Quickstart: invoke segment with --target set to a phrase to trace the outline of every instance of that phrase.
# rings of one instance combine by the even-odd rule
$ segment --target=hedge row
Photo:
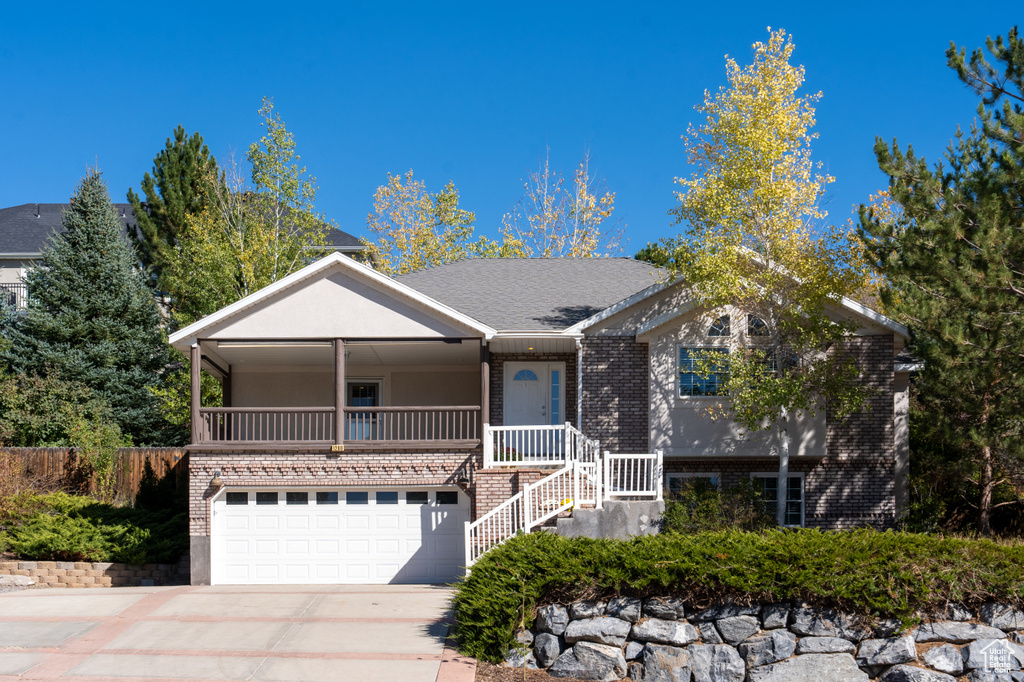
[[[490,661],[502,660],[521,622],[530,627],[536,605],[620,594],[639,597],[666,594],[682,595],[696,609],[727,600],[742,603],[802,600],[812,605],[835,608],[871,617],[895,617],[910,625],[922,615],[940,611],[951,601],[973,608],[990,601],[1024,606],[1024,545],[939,537],[934,535],[858,530],[854,531],[776,530],[761,532],[723,531],[690,535],[667,534],[624,541],[565,538],[546,532],[518,536],[484,555],[472,569],[470,576],[456,587],[455,605],[461,653]]]

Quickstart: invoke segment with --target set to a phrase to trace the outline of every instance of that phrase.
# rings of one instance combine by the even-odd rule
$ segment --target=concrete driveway
[[[0,681],[73,679],[82,682],[105,680],[250,680],[273,681],[400,680],[405,682],[472,681],[476,662],[458,657],[446,644],[451,591],[444,587],[412,585],[381,586],[158,587],[69,590],[32,589],[0,595]]]

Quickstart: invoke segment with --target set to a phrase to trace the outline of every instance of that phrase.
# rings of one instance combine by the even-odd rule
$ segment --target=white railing
[[[653,454],[613,454],[606,451],[602,459],[604,500],[616,498],[652,498],[658,500],[662,499],[663,491],[663,452],[659,450]]]
[[[590,439],[568,422],[560,425],[496,426],[484,425],[484,468],[491,468],[497,466],[564,466],[572,461],[593,462],[599,458],[599,442]]]

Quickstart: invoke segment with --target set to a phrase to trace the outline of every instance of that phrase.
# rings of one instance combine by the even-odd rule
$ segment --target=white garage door
[[[469,498],[455,487],[451,488],[388,489],[291,488],[275,490],[259,489],[228,489],[220,491],[213,503],[211,558],[213,584],[274,584],[431,583],[450,582],[464,574],[464,523],[469,520]]]

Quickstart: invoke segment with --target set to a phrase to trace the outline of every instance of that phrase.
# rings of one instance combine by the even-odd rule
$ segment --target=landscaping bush
[[[455,599],[461,653],[490,661],[501,660],[511,644],[521,617],[529,628],[536,606],[545,602],[605,597],[617,594],[644,596],[673,593],[683,596],[696,609],[729,599],[739,602],[803,600],[810,604],[875,617],[896,617],[910,625],[918,612],[937,612],[953,601],[974,609],[989,601],[1024,606],[1024,545],[896,532],[791,530],[776,529],[757,533],[732,530],[689,535],[665,534],[622,541],[567,538],[543,532],[517,536],[481,557],[466,580],[457,585]]]
[[[47,495],[22,494],[10,500],[7,506],[9,511],[0,520],[0,546],[26,560],[41,560],[115,562],[134,564],[176,562],[188,548],[187,514],[182,512],[146,510],[112,506],[88,497],[55,493]]]
[[[719,530],[736,529],[752,531],[770,528],[776,525],[774,509],[767,511],[761,494],[750,480],[743,480],[736,486],[721,488],[707,478],[695,477],[687,481],[681,489],[666,496],[661,531],[666,532],[694,533]]]

